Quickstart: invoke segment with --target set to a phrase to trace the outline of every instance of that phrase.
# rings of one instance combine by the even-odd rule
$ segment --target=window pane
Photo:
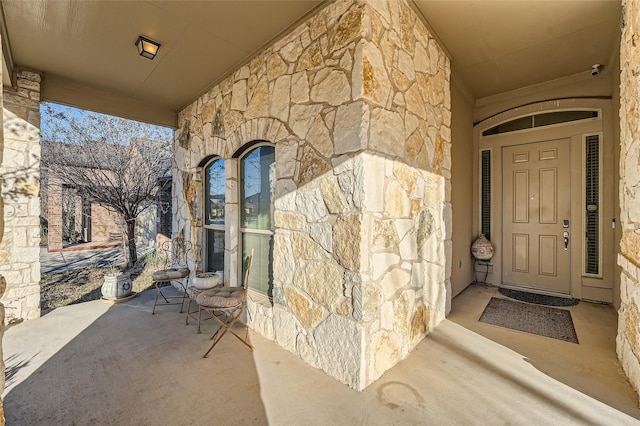
[[[488,240],[491,240],[491,171],[491,151],[487,150],[482,151],[481,176],[481,233],[483,233]]]
[[[241,227],[246,228],[267,230],[271,230],[271,196],[275,179],[274,173],[275,149],[271,146],[263,146],[255,149],[241,161],[241,175],[243,180],[241,188]]]
[[[207,166],[205,176],[205,224],[210,225],[224,225],[225,197],[225,184],[226,180],[225,169],[225,159],[218,159]]]
[[[249,279],[249,287],[267,295],[272,298],[272,275],[272,261],[271,263],[273,244],[273,239],[271,235],[257,234],[253,234],[245,232],[243,235],[242,248],[243,246],[243,260],[247,258],[250,254],[252,249],[254,250],[254,257]],[[246,275],[243,269],[242,277]],[[243,268],[245,265],[243,261]]]
[[[498,125],[483,132],[482,135],[485,136],[526,129],[533,127],[533,123],[532,116],[526,116],[528,117],[523,117],[504,123]]]
[[[599,253],[600,249],[599,232],[599,188],[600,175],[599,164],[599,135],[591,135],[586,137],[585,146],[586,150],[585,179],[585,200],[586,204],[585,231],[585,272],[589,274],[599,274]]]
[[[172,200],[171,185],[171,181],[169,178],[163,189],[157,193],[157,204],[158,208],[157,219],[157,232],[169,238],[171,237],[172,216],[171,205]]]
[[[539,127],[556,124],[587,119],[598,117],[598,111],[560,111],[556,112],[539,114],[534,116],[535,127]]]
[[[598,111],[578,111],[561,111],[537,114],[520,118],[504,123],[498,125],[482,132],[482,136],[486,136],[526,129],[535,127],[539,127],[568,122],[597,118],[599,115]]]
[[[207,229],[206,232],[206,266],[207,272],[224,271],[224,231]]]

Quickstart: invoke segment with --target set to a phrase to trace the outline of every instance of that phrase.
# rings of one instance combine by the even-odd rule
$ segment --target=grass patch
[[[42,274],[40,283],[41,289],[41,309],[43,314],[53,309],[68,305],[100,299],[104,275],[109,272],[111,268],[91,266],[90,267],[59,272]],[[165,258],[153,251],[138,260],[134,267],[124,271],[130,273],[133,291],[137,293],[153,287],[152,276],[153,272],[164,268]]]

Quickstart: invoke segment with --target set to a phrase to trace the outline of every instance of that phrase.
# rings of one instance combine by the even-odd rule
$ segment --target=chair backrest
[[[165,268],[170,268],[174,266],[187,267],[188,265],[187,260],[188,254],[192,249],[192,244],[183,237],[177,237],[173,239],[163,242],[161,247],[166,257],[165,264]]]
[[[244,268],[245,270],[243,286],[244,288],[244,292],[246,293],[248,289],[249,285],[249,279],[252,266],[253,259],[254,253],[254,249],[251,249],[251,253],[248,257],[244,259]]]

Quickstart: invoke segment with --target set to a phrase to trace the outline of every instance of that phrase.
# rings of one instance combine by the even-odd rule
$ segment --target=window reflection
[[[225,159],[218,159],[210,164],[206,170],[206,176],[205,180],[207,188],[205,193],[208,194],[205,198],[205,210],[206,214],[205,221],[206,225],[224,225],[225,197],[225,184],[226,180],[225,169]]]
[[[205,204],[204,208],[205,212],[204,224],[205,232],[205,267],[206,271],[220,271],[224,270],[225,209],[225,192],[226,182],[225,159],[217,159],[206,166],[204,183],[205,185],[204,198]]]
[[[271,146],[260,146],[251,151],[240,163],[240,174],[241,178],[240,189],[240,217],[242,233],[242,248],[243,258],[254,252],[254,261],[248,285],[253,289],[272,297],[273,279],[272,263],[273,253],[273,234],[271,230],[271,208],[275,179],[275,148]]]
[[[208,229],[206,230],[207,236],[207,271],[224,271],[224,230]]]
[[[242,162],[242,175],[243,179],[242,190],[242,208],[241,227],[245,228],[267,230],[271,230],[271,204],[272,182],[275,180],[272,172],[272,166],[275,160],[275,149],[271,146],[263,146],[253,150],[250,154],[245,157]]]

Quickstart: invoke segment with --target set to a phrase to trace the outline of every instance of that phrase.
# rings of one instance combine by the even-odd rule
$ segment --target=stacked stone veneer
[[[225,280],[232,285],[238,284],[238,160],[231,158],[244,144],[257,140],[272,142],[276,149],[274,200],[273,303],[249,302],[249,321],[252,328],[353,388],[362,389],[405,356],[445,315],[450,272],[450,121],[449,60],[405,1],[383,2],[337,0],[324,8],[180,112],[174,149],[177,168],[174,172],[175,230],[195,242],[195,267],[199,268],[202,246],[202,169],[197,167],[206,158],[217,155],[227,159]]]
[[[5,424],[3,400],[1,396],[4,392],[5,386],[5,369],[3,349],[2,340],[4,336],[4,323],[5,313],[4,306],[0,301],[0,426]],[[4,232],[4,194],[0,192],[0,244],[2,243]],[[2,124],[0,126],[0,168],[3,160],[4,148],[4,130]],[[0,272],[0,297],[2,297],[6,290],[6,280],[1,271]],[[0,105],[2,105],[4,96],[3,93],[5,89],[0,89]],[[3,78],[4,67],[0,67],[0,78]],[[1,187],[3,178],[0,174],[0,185]],[[0,116],[0,125],[3,121],[3,117]],[[2,45],[1,39],[0,41],[0,46]],[[3,51],[1,47],[0,52]]]
[[[617,345],[618,356],[629,379],[636,390],[640,390],[640,111],[638,102],[640,101],[640,49],[636,41],[640,34],[640,3],[631,1],[623,1],[623,27],[620,56],[621,72],[620,101],[620,177],[620,198],[622,234],[618,264],[622,267],[621,280],[621,305],[619,311]]]
[[[20,71],[17,75],[17,90],[5,89],[3,96],[4,103],[3,114],[4,148],[0,174],[2,178],[2,197],[4,201],[4,233],[0,247],[0,272],[6,280],[6,290],[1,300],[5,307],[5,322],[8,323],[40,317],[40,265],[39,258],[40,224],[39,174],[40,160],[40,116],[39,109],[41,75],[27,71]]]

